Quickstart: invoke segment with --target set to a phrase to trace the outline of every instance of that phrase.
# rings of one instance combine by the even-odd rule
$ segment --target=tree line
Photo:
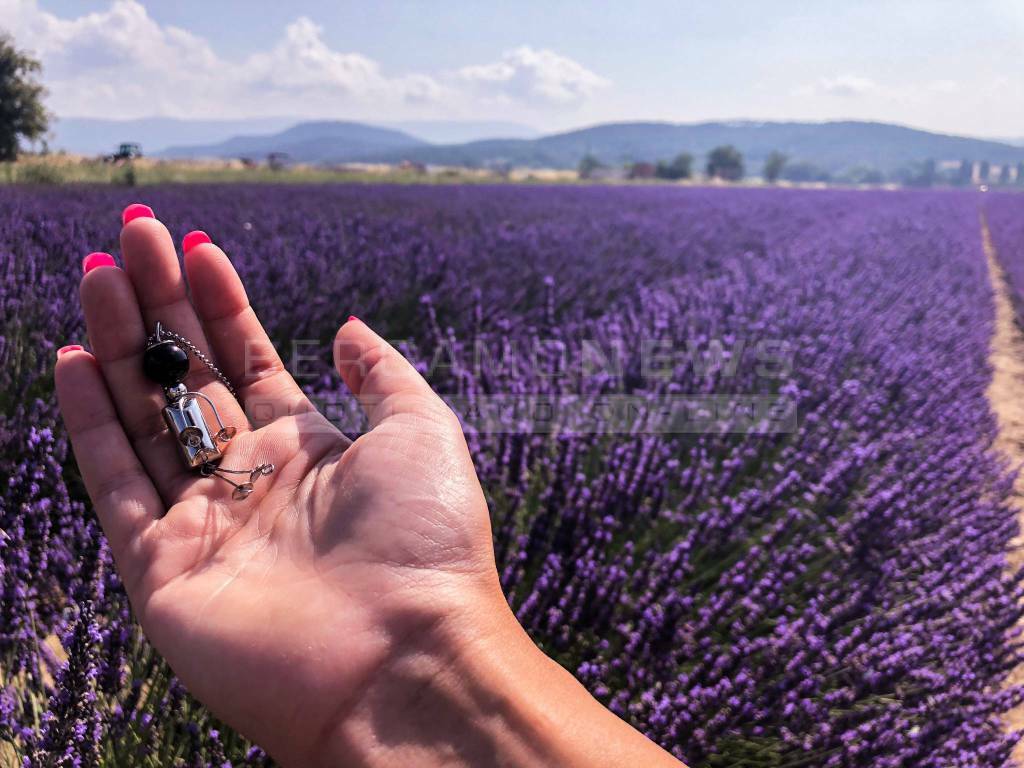
[[[940,163],[933,159],[912,163],[885,175],[877,169],[862,166],[849,168],[840,174],[833,174],[809,161],[793,160],[782,152],[773,151],[765,158],[760,175],[770,185],[782,180],[797,182],[830,182],[850,184],[882,184],[888,182],[914,187],[989,185],[1024,187],[1024,161],[996,165],[986,160],[976,161],[967,159],[957,162]],[[692,154],[683,152],[671,160],[629,163],[622,168],[608,167],[591,153],[585,155],[577,168],[580,179],[622,178],[637,179],[687,180],[695,177],[695,160]],[[742,153],[732,145],[722,145],[709,152],[704,170],[705,178],[732,182],[741,180],[745,174],[745,163]]]
[[[625,174],[630,178],[654,178],[674,181],[690,179],[694,174],[694,156],[687,152],[682,152],[670,160],[660,160],[655,163],[639,162],[629,164],[625,169]],[[745,169],[742,153],[733,145],[723,145],[713,149],[708,156],[705,167],[705,175],[709,178],[716,178],[726,181],[739,181],[744,177]],[[581,179],[590,179],[601,178],[613,170],[600,161],[597,157],[588,152],[581,160],[578,166],[578,174]]]
[[[625,166],[625,176],[635,179],[652,178],[675,181],[693,178],[695,160],[693,155],[684,151],[670,160],[660,160],[655,163],[637,162]],[[715,148],[708,154],[704,170],[705,177],[730,182],[741,181],[745,175],[745,162],[742,154],[734,145],[722,145]],[[592,153],[586,153],[578,165],[578,174],[581,179],[601,178],[613,170],[601,162]],[[778,181],[788,160],[787,156],[777,151],[768,155],[761,174],[770,184]]]

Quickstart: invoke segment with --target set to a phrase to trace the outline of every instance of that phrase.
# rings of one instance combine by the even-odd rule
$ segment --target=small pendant
[[[212,434],[206,422],[198,398],[180,384],[164,390],[170,404],[163,408],[164,419],[172,433],[176,436],[179,448],[187,465],[193,469],[211,462],[219,461],[223,454],[218,444],[217,436]]]
[[[163,388],[167,402],[162,412],[168,428],[175,437],[184,461],[189,468],[199,469],[203,476],[217,476],[234,487],[232,496],[237,500],[245,499],[252,491],[254,482],[260,477],[271,474],[274,470],[274,464],[263,464],[248,470],[228,470],[219,466],[227,445],[236,433],[235,427],[225,426],[212,400],[202,393],[189,391],[183,383],[189,371],[190,361],[186,347],[202,360],[234,395],[233,389],[222,373],[185,338],[165,330],[157,322],[155,334],[148,340],[143,357],[143,367],[145,375]],[[200,401],[206,401],[219,427],[215,433],[209,426]],[[229,478],[227,474],[249,476],[247,481],[238,483]]]

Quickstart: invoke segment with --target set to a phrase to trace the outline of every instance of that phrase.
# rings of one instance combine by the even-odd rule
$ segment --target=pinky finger
[[[164,511],[160,497],[134,452],[119,421],[97,362],[93,356],[79,347],[70,347],[59,352],[55,373],[56,389],[60,408],[81,474],[130,596],[140,584],[150,558],[146,550],[149,530]]]

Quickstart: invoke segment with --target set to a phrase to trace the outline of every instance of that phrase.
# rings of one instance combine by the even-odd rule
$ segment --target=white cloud
[[[872,80],[861,76],[847,74],[834,77],[820,77],[816,81],[799,86],[793,90],[793,95],[804,98],[826,96],[836,96],[844,98],[860,97],[881,91],[880,86]]]
[[[268,53],[257,53],[249,57],[247,75],[255,83],[278,89],[309,88],[324,88],[353,93],[363,92],[383,80],[376,62],[358,53],[343,53],[332,50],[322,39],[322,29],[307,18],[301,17],[286,27],[284,38]]]
[[[465,82],[483,86],[492,95],[502,95],[515,99],[528,100],[537,99],[556,104],[564,104],[582,101],[611,83],[573,60],[546,49],[536,50],[528,46],[522,46],[505,53],[499,61],[487,64],[463,67],[456,75]]]
[[[215,75],[224,64],[205,40],[182,29],[171,26],[161,26],[149,17],[144,7],[133,0],[116,0],[104,11],[87,14],[74,19],[64,19],[39,9],[35,0],[0,0],[0,23],[12,32],[18,45],[34,52],[44,62],[43,80],[50,93],[50,106],[60,114],[125,117],[175,113],[190,95],[203,94],[216,80]]]
[[[115,0],[104,10],[66,19],[40,9],[37,0],[0,0],[0,25],[13,33],[18,44],[42,58],[51,109],[64,115],[128,118],[153,115],[185,117],[240,117],[290,114],[312,117],[336,117],[355,114],[381,119],[470,114],[482,103],[515,105],[532,109],[547,105],[576,106],[608,82],[578,63],[549,50],[537,50],[524,46],[508,52],[497,62],[446,73],[409,72],[389,76],[378,62],[360,53],[333,50],[325,39],[322,28],[303,16],[286,26],[280,39],[268,49],[234,61],[221,57],[207,40],[181,28],[157,23],[138,0]]]
[[[826,94],[848,97],[854,97],[862,95],[877,89],[877,84],[870,79],[853,75],[843,75],[833,78],[820,78],[818,82],[819,89]]]
[[[250,55],[241,66],[240,84],[261,99],[280,103],[300,93],[306,107],[328,115],[340,104],[364,103],[370,106],[390,106],[396,104],[429,104],[441,101],[447,94],[446,88],[431,75],[416,73],[389,78],[383,74],[377,62],[361,54],[335,51],[324,41],[322,28],[307,18],[301,17],[286,27],[284,36],[269,52]]]
[[[119,67],[141,67],[142,74],[160,69],[172,62],[176,73],[206,72],[218,60],[206,41],[174,26],[161,27],[149,18],[145,8],[133,0],[115,0],[107,11],[88,14],[72,20],[62,19],[38,9],[35,0],[0,0],[0,18],[14,20],[3,25],[11,28],[18,43],[33,50],[46,61],[49,72],[58,77],[74,77],[88,70],[103,70]]]

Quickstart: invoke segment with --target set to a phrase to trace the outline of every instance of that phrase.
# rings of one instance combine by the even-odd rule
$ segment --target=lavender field
[[[984,206],[1011,281],[1024,290],[1024,201],[958,192],[803,191],[650,187],[215,187],[0,189],[0,477],[0,765],[269,765],[261,751],[217,723],[176,681],[136,627],[74,465],[53,396],[52,373],[57,347],[86,340],[77,296],[81,258],[92,250],[117,251],[120,209],[138,199],[150,204],[176,237],[201,227],[231,256],[247,284],[251,302],[306,390],[339,415],[349,413],[349,400],[331,365],[330,341],[344,317],[354,313],[408,352],[436,389],[460,408],[491,512],[499,570],[510,604],[533,638],[609,707],[692,766],[1000,766],[1016,742],[999,717],[1024,697],[1003,682],[1022,657],[1012,630],[1021,617],[1022,578],[1008,569],[1007,549],[1017,530],[1009,467],[989,451],[996,429],[986,398],[993,306],[978,217]],[[659,430],[649,422],[607,423],[595,403],[620,394],[654,409],[676,397],[773,398],[793,406],[796,420],[773,426]],[[515,411],[484,423],[473,416],[479,403],[535,396],[580,405],[544,428]]]

